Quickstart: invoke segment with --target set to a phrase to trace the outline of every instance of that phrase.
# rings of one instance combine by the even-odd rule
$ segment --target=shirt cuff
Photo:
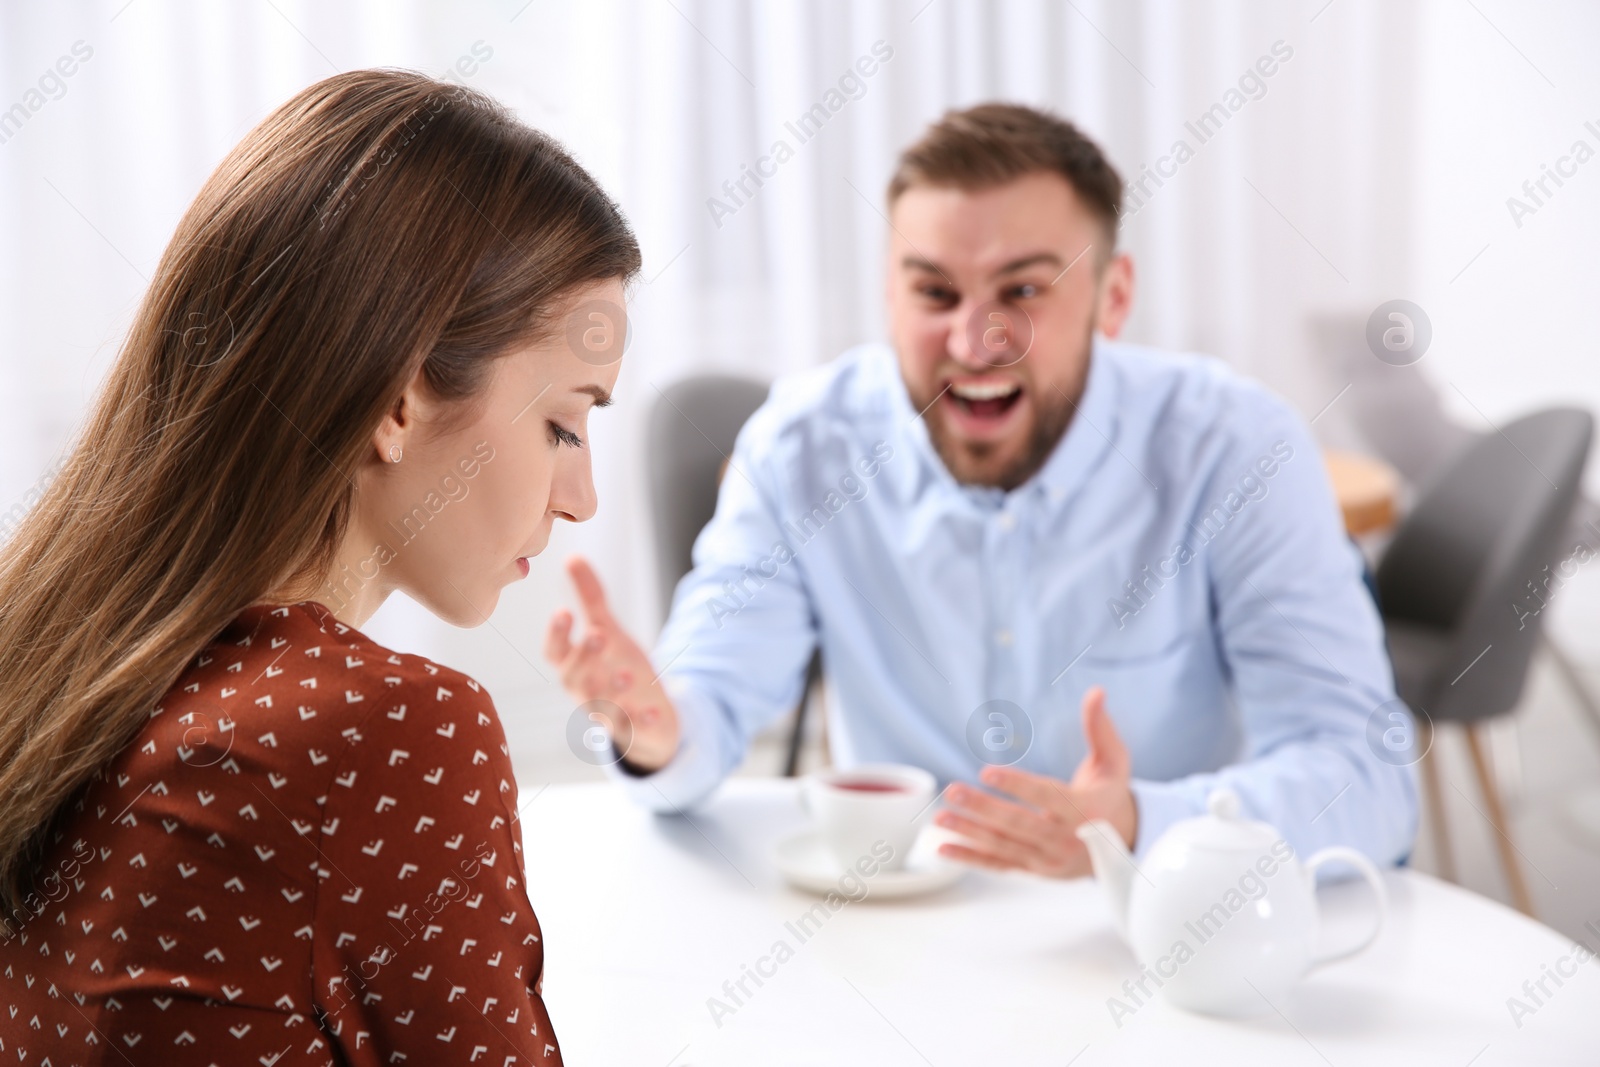
[[[1137,829],[1133,852],[1136,859],[1143,859],[1155,841],[1159,839],[1174,822],[1202,813],[1204,799],[1197,801],[1197,795],[1203,798],[1204,785],[1197,789],[1191,778],[1165,782],[1135,779],[1130,782],[1137,810]]]
[[[636,774],[621,766],[620,760],[605,765],[606,772],[632,800],[653,811],[677,813],[695,807],[708,797],[725,775],[719,755],[718,715],[717,710],[680,679],[665,675],[661,681],[678,715],[680,736],[678,748],[669,762],[653,773]]]

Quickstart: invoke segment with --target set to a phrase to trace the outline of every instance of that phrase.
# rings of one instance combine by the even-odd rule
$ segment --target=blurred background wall
[[[660,388],[686,375],[718,369],[767,378],[826,360],[856,341],[882,337],[882,192],[897,149],[947,108],[995,98],[1054,107],[1098,138],[1128,180],[1151,173],[1123,225],[1141,285],[1129,338],[1217,355],[1286,395],[1327,444],[1378,452],[1436,447],[1453,425],[1478,430],[1544,403],[1600,407],[1600,366],[1592,356],[1600,303],[1600,160],[1587,160],[1533,203],[1525,189],[1583,140],[1600,151],[1600,7],[1579,2],[1521,5],[1502,0],[1195,2],[1188,0],[829,0],[746,4],[725,0],[383,2],[128,0],[49,6],[14,2],[0,5],[0,119],[0,512],[20,506],[70,442],[177,219],[218,159],[266,113],[304,85],[341,70],[388,64],[452,77],[494,95],[564,141],[620,200],[645,248],[644,278],[632,298],[633,338],[613,407],[592,424],[601,515],[586,527],[561,529],[530,579],[507,590],[488,626],[456,632],[397,597],[365,629],[375,638],[449,662],[483,680],[499,703],[518,762],[535,781],[597,773],[567,755],[563,729],[571,709],[539,655],[544,619],[570,597],[555,563],[579,549],[599,566],[622,617],[647,639],[659,623],[641,459],[643,421]],[[1361,340],[1368,313],[1394,297],[1418,303],[1432,322],[1432,347],[1415,367],[1379,365]],[[1600,657],[1594,577],[1586,572],[1565,591],[1555,625],[1589,661]],[[791,126],[817,102],[838,106],[803,140]],[[751,197],[727,189],[758,164],[770,173]],[[879,60],[871,76],[841,80],[863,55]],[[781,139],[793,152],[782,164],[760,163]]]

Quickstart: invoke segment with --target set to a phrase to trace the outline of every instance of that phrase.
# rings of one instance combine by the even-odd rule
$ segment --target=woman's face
[[[502,586],[527,576],[530,558],[544,550],[556,519],[582,523],[595,513],[597,502],[592,477],[587,425],[590,409],[607,404],[618,375],[626,330],[623,289],[619,280],[584,285],[568,297],[550,338],[498,358],[486,390],[469,403],[478,405],[475,419],[442,433],[438,430],[451,408],[429,399],[421,382],[413,382],[396,413],[386,417],[374,436],[374,452],[358,478],[355,514],[324,600],[341,620],[360,627],[394,589],[400,589],[444,620],[460,626],[478,626],[494,611]]]

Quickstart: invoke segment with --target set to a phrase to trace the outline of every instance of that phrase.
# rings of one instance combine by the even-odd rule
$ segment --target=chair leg
[[[803,693],[794,713],[794,719],[787,745],[783,773],[783,777],[797,777],[801,754],[804,743],[808,705],[810,701],[810,690],[808,686]]]
[[[1432,724],[1420,716],[1415,721],[1424,753],[1420,767],[1426,806],[1429,813],[1437,865],[1440,876],[1451,883],[1458,882],[1449,836],[1447,817],[1440,786],[1437,756],[1433,750],[1435,735]]]
[[[1466,737],[1481,791],[1488,809],[1488,816],[1495,832],[1495,841],[1515,906],[1530,917],[1534,915],[1531,898],[1521,872],[1517,854],[1510,838],[1499,791],[1494,781],[1479,735],[1479,722],[1466,725]]]
[[[821,678],[821,667],[820,652],[814,652],[808,666],[800,700],[795,712],[794,720],[788,741],[783,772],[784,777],[797,777],[802,750],[804,746],[809,706],[816,691]]]

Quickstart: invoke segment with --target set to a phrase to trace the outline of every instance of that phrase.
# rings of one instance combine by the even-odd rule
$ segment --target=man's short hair
[[[980,190],[1004,184],[1029,173],[1054,172],[1065,178],[1087,209],[1101,222],[1109,241],[1097,260],[1106,263],[1114,249],[1122,203],[1123,182],[1098,145],[1067,121],[1045,111],[1018,104],[988,103],[948,112],[925,131],[921,138],[902,151],[887,190],[889,207],[912,186],[954,187],[964,190]]]

